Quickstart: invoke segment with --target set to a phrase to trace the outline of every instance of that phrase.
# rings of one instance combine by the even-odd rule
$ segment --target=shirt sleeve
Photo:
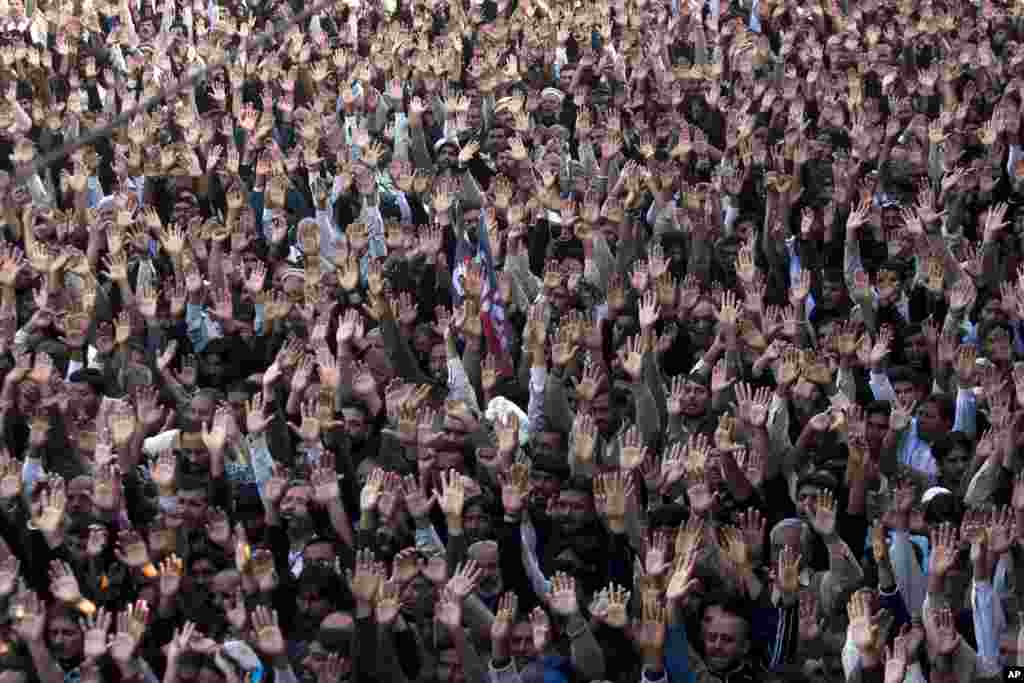
[[[890,556],[895,579],[907,610],[912,614],[921,609],[927,589],[926,579],[915,554],[914,548],[907,532],[902,530],[892,530],[890,534]]]
[[[479,410],[476,394],[470,382],[463,363],[461,359],[457,358],[449,358],[447,362],[448,372],[448,379],[449,399],[455,401],[464,401],[475,411]]]
[[[954,430],[965,434],[972,439],[976,436],[976,415],[977,411],[976,404],[976,397],[973,391],[961,388],[957,390]]]
[[[879,400],[894,401],[896,398],[896,394],[886,373],[882,372],[870,372],[869,385],[875,400]]]
[[[1001,673],[1000,651],[1000,632],[997,628],[994,605],[995,602],[993,587],[991,581],[980,581],[974,580],[971,597],[973,620],[975,635],[978,646],[978,674],[983,677],[996,676]]]
[[[205,312],[202,306],[191,304],[186,305],[186,321],[187,335],[195,352],[200,353],[204,350],[209,341],[209,332],[206,325]]]
[[[530,372],[528,414],[528,433],[531,437],[544,429],[544,407],[545,389],[547,381],[547,369],[540,367],[531,367]]]

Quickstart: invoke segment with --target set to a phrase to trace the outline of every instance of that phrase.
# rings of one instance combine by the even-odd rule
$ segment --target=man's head
[[[686,326],[689,331],[691,344],[695,352],[702,352],[710,348],[716,334],[716,313],[714,305],[710,300],[702,299],[697,304],[692,311]]]
[[[927,395],[930,379],[925,375],[905,366],[900,366],[891,369],[888,376],[891,385],[897,397],[901,402],[912,403],[921,401]]]
[[[709,378],[700,373],[692,373],[683,380],[681,405],[683,417],[690,418],[700,418],[706,415],[709,407],[711,396]]]
[[[478,587],[478,592],[484,599],[494,599],[504,591],[504,586],[499,563],[499,549],[496,541],[478,541],[468,548],[468,559],[476,561],[477,565],[481,572],[481,577]]]
[[[810,519],[815,515],[819,495],[829,492],[834,494],[838,487],[836,479],[826,471],[818,470],[801,478],[797,484],[797,513],[805,521]]]
[[[868,404],[864,409],[866,425],[866,436],[870,449],[875,453],[879,452],[885,435],[888,431],[892,407],[889,402],[876,400]]]
[[[71,480],[66,489],[67,498],[66,509],[67,514],[72,517],[77,517],[91,514],[93,510],[93,505],[92,500],[94,483],[91,477],[85,475],[81,475]]]
[[[178,477],[179,482],[177,494],[179,511],[186,525],[190,528],[199,528],[205,523],[209,507],[210,496],[208,483],[203,477],[195,475],[182,475]]]
[[[301,663],[301,677],[304,683],[310,683],[319,680],[320,674],[327,662],[330,655],[335,654],[340,655],[343,680],[351,675],[352,653],[352,640],[356,623],[348,612],[332,612],[321,621],[317,635],[309,644]]]
[[[908,366],[917,371],[924,372],[929,369],[929,365],[928,340],[921,325],[915,324],[907,327],[904,331],[904,342],[903,346],[904,358]]]
[[[930,443],[947,433],[953,428],[955,416],[955,398],[942,394],[932,394],[928,399],[921,403],[916,411],[918,437],[925,441]]]
[[[454,139],[443,138],[435,144],[436,165],[439,172],[449,170],[455,167],[458,157],[459,152],[458,147]]]
[[[557,506],[560,516],[558,522],[562,530],[570,534],[581,532],[595,520],[595,511],[593,495],[591,491],[581,486],[569,486],[561,490],[558,497]]]
[[[289,485],[282,498],[279,506],[281,516],[290,526],[300,525],[304,528],[311,524],[310,507],[312,496],[312,488],[306,481],[295,481]]]
[[[483,496],[478,496],[467,501],[464,508],[463,519],[464,532],[469,543],[474,543],[493,539],[494,533],[494,517],[492,513],[489,499]]]
[[[69,410],[72,416],[85,420],[95,417],[98,411],[104,382],[102,374],[98,370],[92,369],[82,369],[71,374],[67,388],[69,403]]]
[[[1008,367],[1012,361],[1013,341],[1013,331],[1011,326],[1004,321],[992,320],[981,323],[978,328],[978,336],[984,356],[993,363],[1003,368]]]
[[[955,431],[942,434],[930,444],[932,454],[938,464],[940,483],[951,490],[957,490],[971,463],[973,450],[971,441],[963,432]]]
[[[370,428],[367,409],[362,403],[350,402],[344,405],[341,410],[341,415],[346,433],[357,442],[364,442],[370,435]]]
[[[49,648],[52,655],[62,667],[69,668],[75,665],[82,656],[83,652],[84,638],[77,614],[62,605],[56,605],[50,608],[46,625],[46,637]]]
[[[750,617],[746,606],[741,602],[729,599],[713,600],[705,606],[701,623],[701,635],[704,652],[705,661],[711,671],[720,674],[728,672],[740,665],[751,649],[750,628]]]
[[[342,589],[340,579],[331,568],[314,565],[304,568],[296,583],[297,630],[301,636],[309,637],[319,626],[322,620],[341,605],[336,604],[342,593]]]

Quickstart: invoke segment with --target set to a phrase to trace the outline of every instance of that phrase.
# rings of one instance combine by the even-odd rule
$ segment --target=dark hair
[[[943,393],[933,393],[923,402],[924,404],[933,403],[937,406],[941,417],[952,425],[955,419],[956,405],[955,397],[949,394]]]
[[[1000,320],[988,320],[981,323],[977,329],[977,335],[980,342],[984,343],[992,333],[998,330],[1002,330],[1008,334],[1011,339],[1013,339],[1013,328],[1007,322]]]
[[[900,366],[890,369],[888,375],[890,383],[894,384],[898,382],[909,382],[917,388],[926,388],[929,384],[929,377],[906,366]]]
[[[967,435],[960,431],[952,431],[941,435],[931,443],[930,448],[935,459],[940,462],[946,458],[954,449],[959,447],[970,453],[973,449],[973,444],[971,440]]]
[[[685,506],[673,503],[654,507],[649,511],[648,518],[648,528],[654,528],[677,527],[685,522],[687,518],[687,512]]]
[[[882,414],[888,418],[891,415],[892,407],[890,402],[885,400],[873,400],[867,404],[864,408],[865,417]]]
[[[700,617],[702,621],[706,616],[708,610],[714,606],[737,617],[744,621],[747,627],[747,635],[749,636],[752,623],[752,615],[750,607],[746,601],[738,598],[726,593],[712,593],[702,606],[700,613]]]
[[[962,515],[962,509],[959,498],[955,495],[947,493],[940,493],[929,500],[924,506],[924,514],[925,522],[929,525],[939,524],[945,522],[952,522],[959,525]]]

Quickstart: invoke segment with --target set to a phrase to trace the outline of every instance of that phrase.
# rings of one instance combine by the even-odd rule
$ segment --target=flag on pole
[[[483,276],[483,290],[481,300],[481,312],[483,332],[487,339],[489,349],[499,361],[499,366],[504,373],[512,373],[506,328],[506,320],[504,306],[500,296],[497,279],[497,275],[486,222],[487,211],[481,211],[478,242],[479,242],[478,256]]]

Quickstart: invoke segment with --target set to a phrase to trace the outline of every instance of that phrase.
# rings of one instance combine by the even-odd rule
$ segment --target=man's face
[[[309,519],[309,505],[312,495],[312,490],[309,486],[301,485],[296,485],[289,488],[281,500],[280,507],[282,517],[287,520]]]
[[[799,489],[797,496],[797,512],[802,519],[807,520],[813,517],[815,513],[817,497],[820,491],[817,486],[805,485]]]
[[[880,448],[885,435],[889,427],[889,418],[883,413],[875,413],[870,415],[866,419],[866,436],[869,446],[872,450],[877,452]]]
[[[69,407],[73,414],[82,418],[90,418],[95,416],[97,412],[99,404],[99,399],[94,389],[88,384],[84,382],[75,382],[68,385],[68,389]]]
[[[540,469],[532,468],[530,474],[531,490],[529,494],[529,502],[531,509],[535,512],[542,514],[546,511],[548,501],[556,499],[560,488],[560,479],[552,473]]]
[[[317,589],[310,587],[301,587],[296,597],[296,605],[303,620],[308,626],[317,627],[325,617],[331,612],[333,608],[329,600]]]
[[[934,401],[930,401],[921,405],[917,412],[917,427],[920,438],[926,441],[931,441],[950,429],[951,425],[942,417],[938,404]]]
[[[702,301],[694,308],[688,326],[692,343],[696,351],[706,351],[711,345],[714,339],[716,318],[714,310],[710,302]]]
[[[558,454],[563,447],[563,438],[560,432],[545,431],[541,431],[538,435],[534,448],[536,455],[553,456]]]
[[[571,533],[581,530],[594,519],[594,506],[592,497],[581,491],[573,490],[567,490],[560,493],[558,502],[560,509],[565,516],[560,521],[564,529]]]
[[[333,545],[326,542],[319,542],[307,544],[303,551],[303,560],[306,565],[320,565],[329,567],[333,566],[335,557]]]
[[[209,559],[201,558],[193,563],[188,572],[187,577],[202,586],[206,586],[213,580],[217,573],[217,569]]]
[[[46,635],[54,658],[61,662],[67,662],[79,658],[83,651],[83,634],[78,625],[64,616],[59,616],[49,620],[46,626]]]
[[[693,418],[698,418],[704,416],[707,411],[710,398],[710,392],[708,388],[698,382],[688,381],[683,384],[682,403],[682,412],[686,417]]]
[[[921,391],[917,388],[913,382],[901,380],[893,383],[893,390],[899,400],[906,403],[912,403],[921,399]]]
[[[207,384],[218,385],[227,373],[227,367],[224,357],[219,353],[202,353],[198,355],[200,372]]]
[[[213,402],[208,396],[202,395],[198,395],[191,400],[189,406],[189,418],[197,429],[201,425],[212,420],[215,407]]]
[[[463,517],[463,522],[464,532],[469,543],[490,539],[493,534],[493,525],[490,515],[480,505],[471,505],[466,508]]]
[[[178,505],[186,525],[192,528],[196,528],[205,522],[209,505],[209,500],[207,492],[199,490],[178,491]]]
[[[437,157],[437,165],[440,170],[448,169],[453,167],[455,162],[455,147],[450,144],[445,144],[438,150]]]
[[[301,677],[303,681],[315,681],[319,679],[320,673],[328,661],[329,653],[322,643],[318,641],[312,641],[307,648],[305,657],[301,660]],[[344,656],[341,660],[342,675],[343,679],[347,679],[351,671],[351,659]]]
[[[987,322],[994,321],[1003,322],[1007,322],[1007,317],[1002,307],[1002,300],[994,298],[985,302],[980,314],[980,322]]]
[[[516,624],[513,628],[510,640],[510,654],[514,657],[522,659],[534,657],[535,651],[533,644],[532,628],[529,622],[521,622]]]
[[[1012,348],[1010,336],[1003,328],[998,328],[991,331],[985,340],[984,349],[987,358],[997,364],[1004,366],[1010,362],[1012,355]]]
[[[906,338],[905,343],[905,354],[908,364],[918,370],[926,369],[928,362],[928,348],[927,341],[923,333],[916,333]]]
[[[369,427],[366,415],[362,410],[350,407],[342,410],[342,416],[345,429],[350,436],[358,441],[365,440],[369,435]]]
[[[749,650],[749,628],[743,619],[713,605],[706,610],[702,623],[702,633],[706,663],[713,672],[725,672],[736,666]]]
[[[93,486],[93,482],[90,477],[80,476],[73,479],[67,488],[67,497],[66,510],[69,515],[74,516],[91,513],[93,508],[92,502]]]
[[[213,603],[223,610],[226,603],[233,599],[241,584],[239,575],[232,571],[221,571],[210,580],[209,587]]]
[[[955,447],[938,463],[940,470],[940,474],[942,481],[946,487],[955,490],[960,483],[971,462],[971,454],[963,448],[959,447]]]
[[[439,378],[447,377],[447,350],[444,343],[437,343],[431,349],[429,359],[429,370],[432,377]]]
[[[484,542],[473,545],[469,551],[469,557],[477,562],[477,565],[481,572],[481,578],[477,588],[480,595],[486,598],[492,598],[501,594],[505,590],[500,570],[498,546],[493,542]]]
[[[596,395],[591,405],[591,411],[595,424],[600,432],[606,434],[608,433],[612,425],[611,406],[611,395],[606,389]]]

